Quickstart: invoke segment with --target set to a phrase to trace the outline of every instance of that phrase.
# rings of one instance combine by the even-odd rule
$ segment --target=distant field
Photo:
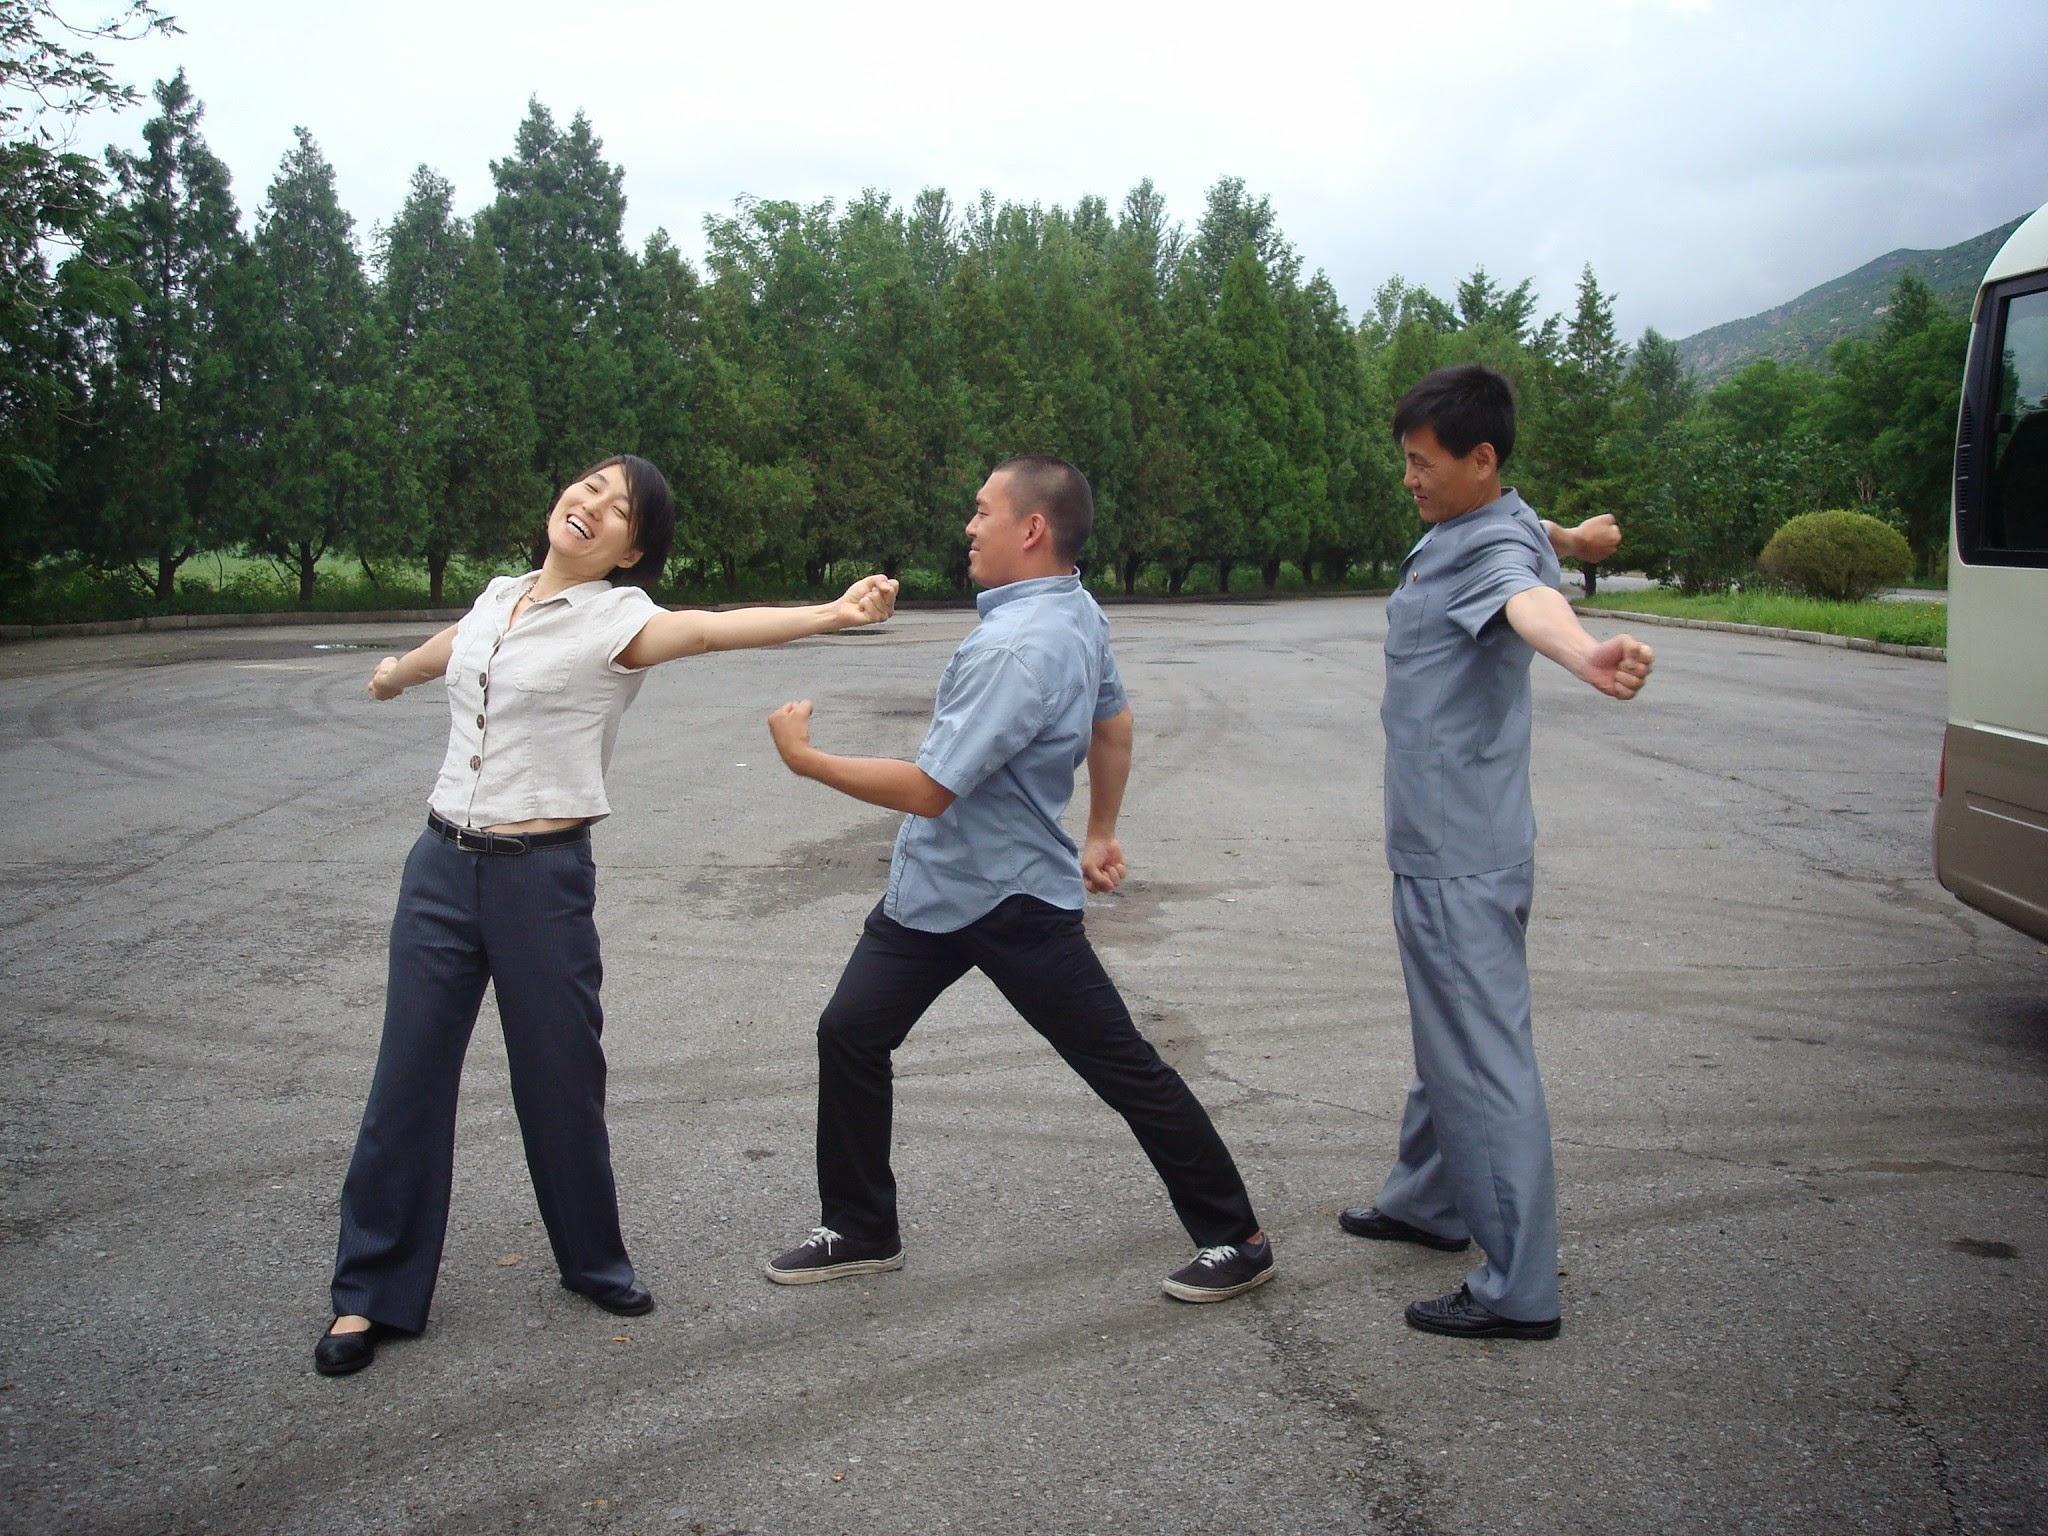
[[[1768,593],[1734,593],[1693,597],[1659,589],[1597,594],[1586,606],[1621,611],[1635,611],[1668,616],[1806,630],[1900,644],[1942,646],[1946,645],[1946,603],[1938,602],[1885,603],[1876,601],[1841,603]]]

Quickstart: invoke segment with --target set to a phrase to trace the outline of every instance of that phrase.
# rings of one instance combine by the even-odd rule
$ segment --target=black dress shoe
[[[1470,1239],[1441,1237],[1382,1213],[1376,1206],[1348,1207],[1340,1213],[1339,1224],[1346,1231],[1367,1239],[1405,1241],[1447,1252],[1459,1252],[1470,1246]]]
[[[640,1316],[651,1312],[655,1306],[655,1299],[649,1290],[635,1283],[624,1291],[600,1295],[583,1291],[563,1279],[561,1283],[564,1289],[583,1297],[607,1312],[622,1316]]]
[[[1423,1331],[1463,1338],[1497,1338],[1543,1340],[1558,1337],[1562,1320],[1555,1318],[1545,1321],[1522,1321],[1505,1318],[1488,1310],[1471,1297],[1468,1287],[1461,1285],[1457,1291],[1444,1296],[1415,1302],[1406,1307],[1405,1319],[1409,1326]]]
[[[313,1360],[319,1374],[334,1376],[350,1374],[367,1366],[374,1360],[378,1341],[388,1332],[384,1326],[373,1321],[366,1329],[357,1332],[338,1334],[329,1329],[316,1344]]]

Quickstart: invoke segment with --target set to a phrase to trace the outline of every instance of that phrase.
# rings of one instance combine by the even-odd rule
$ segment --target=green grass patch
[[[1585,605],[1595,608],[1828,633],[1898,644],[1940,646],[1946,645],[1947,609],[1945,601],[1865,602],[1834,602],[1768,592],[1742,592],[1688,597],[1662,588],[1647,591],[1599,592]]]
[[[298,601],[296,575],[268,562],[244,557],[206,558],[190,562],[180,571],[174,597],[161,603],[134,580],[69,564],[49,563],[35,573],[32,586],[0,594],[0,622],[48,625],[129,619],[143,616],[413,610],[431,607],[425,571],[396,565],[377,567],[374,576],[353,560],[322,561],[312,601]],[[465,608],[490,579],[486,570],[450,567],[440,608]]]

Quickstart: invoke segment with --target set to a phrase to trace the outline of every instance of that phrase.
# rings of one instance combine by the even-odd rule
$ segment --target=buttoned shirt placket
[[[477,749],[468,762],[473,775],[469,802],[465,809],[464,823],[474,826],[473,810],[475,798],[481,786],[481,771],[487,748],[489,703],[489,674],[510,627],[508,610],[506,624],[501,626],[477,679],[483,699],[476,721],[478,732]],[[513,607],[532,589],[530,585],[508,593]]]

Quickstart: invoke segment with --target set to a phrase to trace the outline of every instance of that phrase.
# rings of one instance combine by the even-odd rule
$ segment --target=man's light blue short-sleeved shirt
[[[979,623],[959,647],[940,680],[931,726],[916,760],[918,768],[957,797],[941,816],[906,818],[896,840],[883,912],[904,926],[930,932],[953,932],[975,921],[1012,895],[1026,894],[1058,907],[1079,911],[1086,902],[1077,846],[1061,824],[1080,764],[1086,759],[1095,722],[1120,714],[1127,704],[1110,647],[1107,618],[1075,574],[1016,582],[978,594]]]
[[[1385,742],[1385,842],[1389,867],[1398,875],[1427,878],[1463,877],[1511,867],[1533,858],[1536,828],[1529,782],[1531,731],[1530,647],[1507,625],[1503,609],[1518,592],[1558,583],[1560,565],[1537,516],[1513,489],[1490,503],[1429,529],[1406,558],[1387,606],[1386,677],[1381,713]]]

